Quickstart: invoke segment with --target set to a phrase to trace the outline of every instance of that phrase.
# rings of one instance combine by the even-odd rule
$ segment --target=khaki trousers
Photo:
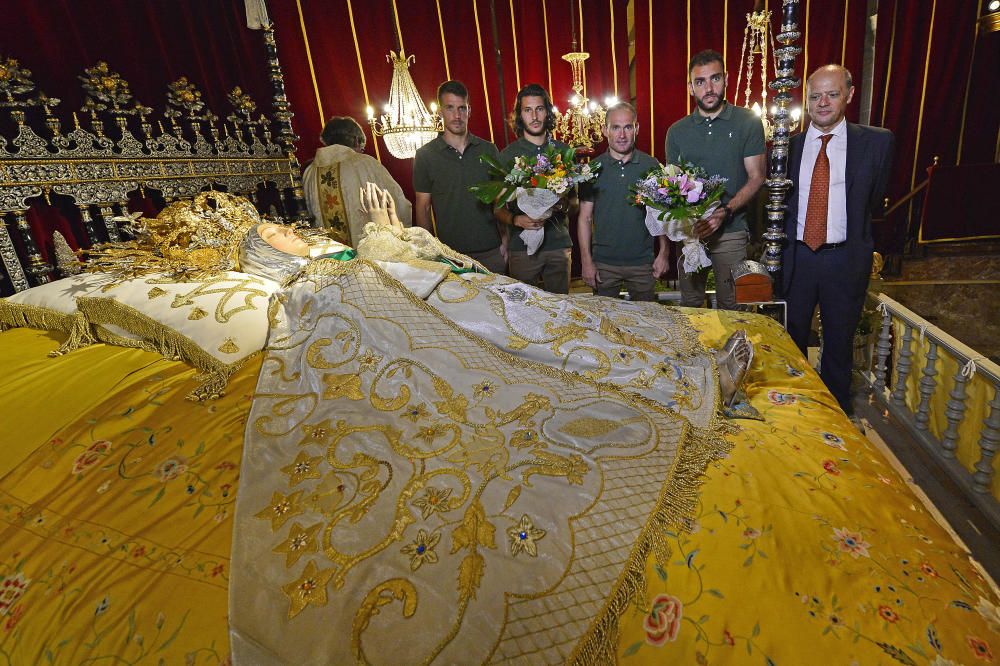
[[[738,231],[720,235],[707,242],[707,253],[712,263],[712,269],[715,275],[717,308],[732,310],[737,309],[735,293],[735,286],[732,276],[733,267],[746,259],[746,250],[749,236],[747,231]],[[708,271],[704,269],[693,274],[685,273],[679,256],[678,261],[678,280],[682,297],[681,304],[686,307],[705,308],[705,294]]]
[[[509,262],[509,275],[515,279],[530,285],[535,285],[540,277],[545,290],[552,293],[569,294],[569,288],[571,265],[571,247],[540,252],[530,255],[525,251],[514,251],[510,253]]]
[[[632,301],[655,301],[655,289],[656,281],[652,273],[652,263],[646,264],[626,266],[619,266],[595,262],[600,280],[597,284],[596,294],[601,296],[618,297],[621,290],[624,286]]]

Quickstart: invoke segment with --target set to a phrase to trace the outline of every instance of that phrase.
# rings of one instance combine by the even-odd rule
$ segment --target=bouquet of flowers
[[[653,169],[629,188],[634,194],[633,205],[646,207],[646,225],[652,236],[666,235],[672,240],[683,243],[682,251],[684,271],[690,273],[711,266],[704,245],[692,231],[696,223],[712,214],[720,204],[726,178],[719,176],[708,176],[704,170],[691,164],[680,166],[672,164]]]
[[[482,202],[499,207],[514,199],[523,213],[536,220],[544,220],[551,216],[562,195],[578,184],[590,181],[597,176],[598,166],[589,164],[577,164],[574,160],[575,149],[568,147],[561,150],[549,144],[538,156],[518,156],[509,164],[503,165],[485,154],[480,157],[481,161],[488,166],[494,179],[471,186],[469,190]],[[521,231],[521,236],[528,248],[528,254],[533,254],[544,240],[544,229]]]

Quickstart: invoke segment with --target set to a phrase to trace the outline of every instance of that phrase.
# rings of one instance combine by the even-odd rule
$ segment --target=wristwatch
[[[733,211],[729,205],[727,204],[729,203],[723,203],[719,208],[725,211],[726,212],[726,216],[727,218],[732,216],[733,215]]]

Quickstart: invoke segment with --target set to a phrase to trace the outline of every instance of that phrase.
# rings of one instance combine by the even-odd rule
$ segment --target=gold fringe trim
[[[648,558],[653,555],[661,565],[666,564],[671,552],[666,540],[666,532],[686,529],[683,524],[697,512],[701,486],[707,466],[727,454],[733,446],[723,435],[734,432],[734,427],[723,419],[715,417],[709,428],[702,429],[686,424],[675,464],[661,488],[656,508],[650,517],[604,607],[577,645],[567,662],[575,664],[617,664],[620,639],[619,619],[630,607],[644,607],[647,594],[646,567]]]
[[[94,334],[84,315],[79,311],[69,314],[30,304],[13,303],[5,299],[0,299],[0,331],[12,328],[30,328],[63,332],[68,336],[59,348],[49,353],[53,358],[97,342]]]
[[[230,364],[223,363],[205,351],[194,341],[131,307],[112,298],[98,297],[78,297],[77,302],[81,313],[94,328],[100,340],[109,344],[142,349],[157,353],[170,360],[184,360],[201,372],[193,378],[200,384],[186,397],[190,400],[199,401],[216,399],[222,396],[230,377],[259,352],[251,354],[237,362]],[[101,325],[113,325],[141,338],[137,340],[115,334]]]

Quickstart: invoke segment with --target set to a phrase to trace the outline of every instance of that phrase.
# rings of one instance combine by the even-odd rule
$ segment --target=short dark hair
[[[358,122],[350,116],[334,116],[327,121],[321,133],[320,138],[324,145],[343,145],[353,149],[358,146],[363,147],[366,143],[366,135]]]
[[[440,106],[442,103],[442,98],[444,94],[452,94],[468,100],[469,94],[468,90],[464,84],[456,80],[450,80],[440,84],[437,90],[437,99]]]
[[[523,120],[521,116],[523,98],[527,96],[534,96],[541,97],[546,110],[546,117],[544,123],[544,128],[546,132],[551,132],[555,126],[555,121],[554,108],[550,97],[546,90],[539,84],[535,83],[531,83],[523,87],[517,94],[514,107],[510,119],[510,125],[517,136],[522,137],[525,129]]]
[[[710,49],[706,49],[695,54],[688,63],[688,69],[689,77],[694,67],[707,65],[714,62],[718,62],[725,71],[725,64],[723,56],[717,51]]]

